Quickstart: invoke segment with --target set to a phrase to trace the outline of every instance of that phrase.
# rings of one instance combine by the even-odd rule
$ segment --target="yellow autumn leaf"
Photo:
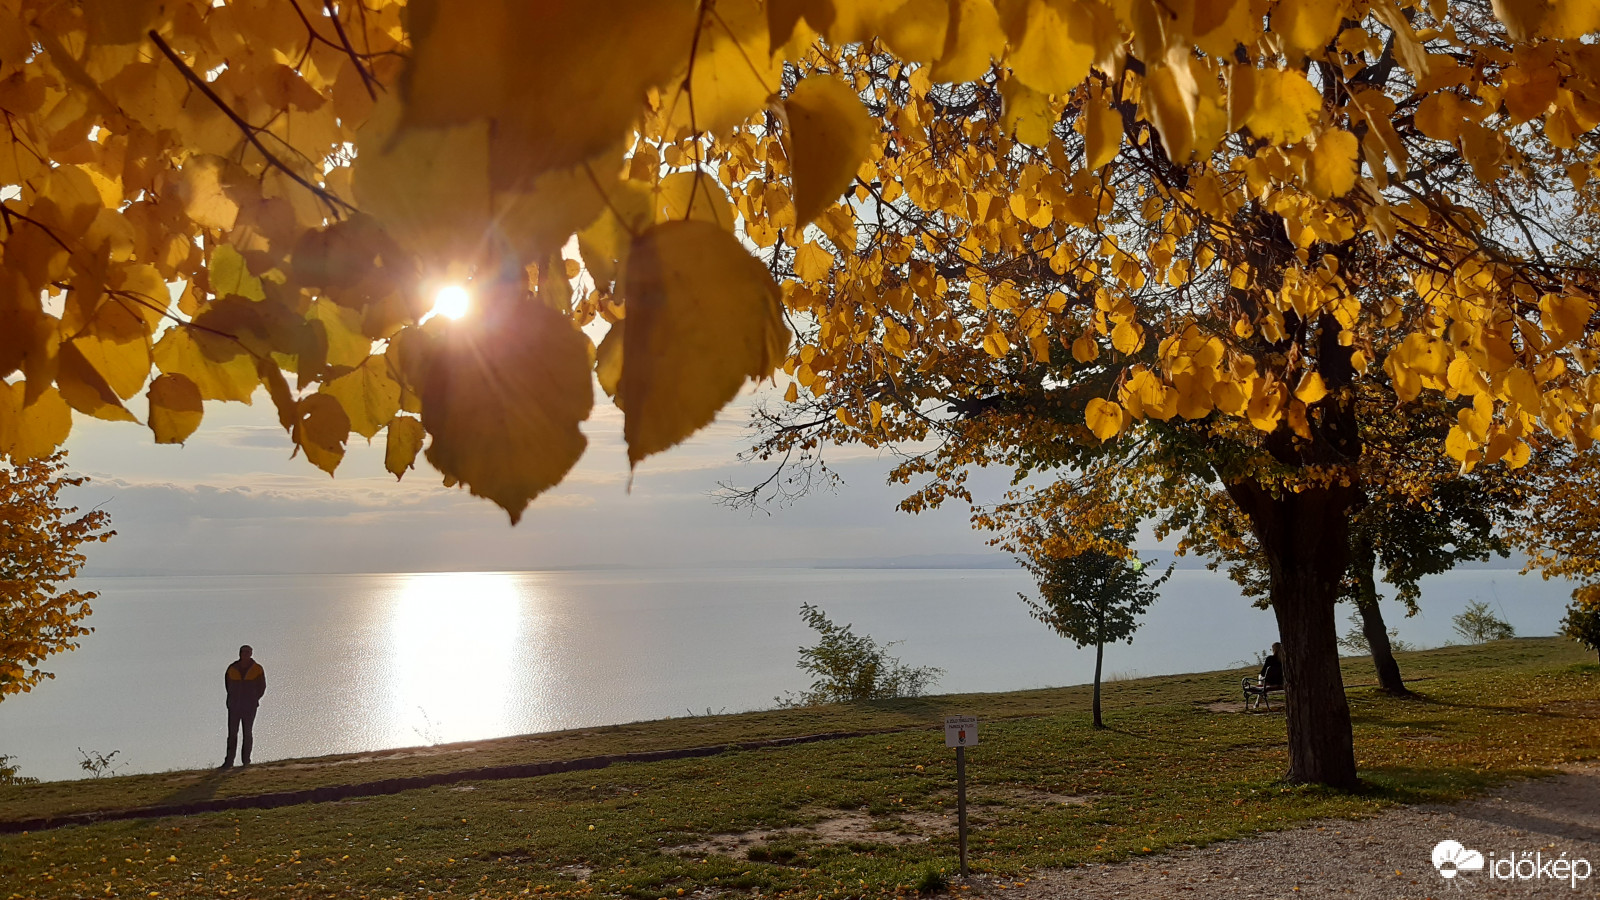
[[[1531,449],[1528,443],[1518,439],[1508,449],[1502,458],[1502,462],[1510,469],[1517,469],[1525,466],[1531,457]]]
[[[1092,331],[1086,331],[1072,342],[1071,349],[1074,359],[1080,363],[1086,364],[1094,361],[1099,356],[1099,345],[1094,339]]]
[[[1112,331],[1112,344],[1120,353],[1131,354],[1137,351],[1143,344],[1143,329],[1136,323],[1129,321],[1123,321],[1116,324]]]
[[[345,445],[350,433],[350,420],[337,400],[325,394],[312,394],[301,399],[298,404],[297,415],[292,437],[299,450],[305,452],[306,459],[332,476],[345,455]]]
[[[1256,137],[1280,145],[1297,142],[1309,135],[1321,112],[1322,96],[1299,71],[1266,69],[1254,72],[1251,104],[1244,123]]]
[[[89,27],[92,42],[98,44],[134,44],[143,39],[145,33],[161,10],[161,0],[86,0],[83,4],[84,17]]]
[[[1355,186],[1358,172],[1359,143],[1354,134],[1340,129],[1323,131],[1317,138],[1316,145],[1309,157],[1306,174],[1306,187],[1315,196],[1322,199],[1331,199],[1343,196]]]
[[[495,189],[491,198],[493,225],[489,233],[493,242],[503,241],[524,260],[544,259],[561,251],[572,233],[593,223],[615,202],[612,198],[621,193],[621,184],[607,177],[621,166],[623,150],[620,142],[573,166],[551,168],[516,184],[515,189]],[[497,177],[496,165],[490,171],[492,180]]]
[[[797,248],[795,254],[794,269],[796,277],[805,282],[819,282],[826,278],[835,261],[833,255],[816,242],[807,240]]]
[[[1195,146],[1195,115],[1199,99],[1199,89],[1187,59],[1189,50],[1176,48],[1169,56],[1167,64],[1152,67],[1146,77],[1146,102],[1150,116],[1158,131],[1169,158],[1181,165],[1188,162]]]
[[[656,225],[635,239],[624,278],[624,294],[628,311],[621,389],[625,404],[624,432],[631,464],[676,444],[706,424],[733,397],[746,380],[768,377],[787,352],[789,334],[782,320],[778,289],[763,263],[751,256],[732,234],[705,222],[677,221]]]
[[[856,93],[833,75],[819,74],[802,79],[784,102],[789,127],[784,134],[784,146],[793,169],[794,203],[797,227],[803,227],[814,220],[843,193],[852,182],[859,167],[866,158],[875,127]]]
[[[1056,120],[1048,95],[1031,88],[1017,78],[1009,78],[1000,83],[1003,104],[1002,117],[1008,130],[1017,140],[1029,145],[1042,148],[1048,146],[1053,137],[1053,130]]]
[[[767,105],[768,98],[782,87],[783,57],[771,53],[768,18],[758,0],[719,0],[714,6],[706,5],[692,60],[688,60],[689,76],[674,81],[662,93],[662,103],[670,126],[721,136]]]
[[[1335,38],[1348,6],[1348,0],[1280,0],[1271,15],[1269,26],[1272,32],[1281,38],[1285,50],[1301,55],[1321,51]]]
[[[834,0],[767,0],[766,7],[770,45],[774,52],[789,42],[797,24],[803,18],[811,29],[820,33],[826,33],[835,20]]]
[[[480,292],[482,312],[422,332],[414,358],[406,367],[407,382],[418,385],[422,406],[422,424],[432,439],[425,452],[429,462],[448,478],[505,509],[514,525],[532,499],[560,482],[588,445],[578,426],[592,410],[590,343],[568,318],[542,303],[529,302],[516,286],[485,286]]]
[[[1564,295],[1546,294],[1540,299],[1541,326],[1550,339],[1552,350],[1582,337],[1596,305],[1588,298],[1574,293]]]
[[[402,108],[392,96],[380,101],[368,121],[357,134],[357,159],[353,166],[353,190],[362,211],[373,216],[396,242],[413,253],[446,261],[471,257],[485,239],[491,216],[489,129],[487,122],[469,122],[444,128],[400,129]]]
[[[1328,392],[1324,381],[1318,372],[1308,371],[1301,378],[1294,392],[1295,397],[1308,406],[1316,403],[1325,397]]]
[[[1086,98],[1084,108],[1084,132],[1086,168],[1096,171],[1114,159],[1119,151],[1123,134],[1123,122],[1120,113],[1106,104],[1105,99],[1098,91]]]
[[[902,60],[925,64],[940,56],[946,46],[948,30],[951,23],[951,7],[948,0],[903,0],[883,22],[881,37],[892,53]]]
[[[250,273],[244,258],[233,245],[224,243],[214,247],[207,264],[208,279],[212,293],[218,297],[237,295],[256,301],[266,299],[260,279]]]
[[[421,451],[424,440],[425,430],[420,420],[411,416],[397,415],[388,423],[386,431],[385,462],[385,469],[400,480],[406,471],[414,467],[416,455]]]
[[[156,442],[161,444],[184,443],[200,425],[204,412],[202,399],[199,390],[191,380],[180,374],[164,374],[152,380],[147,391],[149,406],[147,422]]]
[[[1001,0],[997,5],[1002,28],[1011,41],[1007,60],[1015,77],[1041,94],[1065,94],[1084,80],[1092,62],[1101,55],[1096,45],[1096,30],[1093,16],[1086,4],[1071,0]]]
[[[411,47],[402,83],[407,131],[494,121],[496,157],[505,167],[496,171],[496,184],[517,183],[548,169],[576,165],[618,141],[639,114],[640,103],[649,87],[680,86],[700,16],[701,5],[673,0],[547,0],[537,3],[508,0],[419,0],[405,6]],[[454,176],[442,170],[434,174],[446,182]],[[432,187],[419,186],[420,193],[431,193]]]
[[[193,382],[204,400],[230,400],[248,403],[260,380],[254,362],[237,344],[225,338],[191,328],[175,327],[168,331],[155,346],[152,355],[156,366],[163,374],[181,374]]]
[[[71,429],[71,409],[55,388],[47,387],[39,391],[30,401],[27,396],[29,392],[27,383],[18,381],[10,384],[0,384],[0,450],[14,462],[48,457],[67,440]]]
[[[1120,433],[1129,420],[1127,412],[1118,404],[1101,398],[1093,398],[1088,401],[1085,411],[1085,422],[1098,439],[1103,442],[1108,440]]]
[[[312,303],[306,314],[306,321],[311,327],[312,333],[318,337],[326,364],[353,368],[366,362],[372,353],[372,339],[362,332],[362,315],[358,312],[325,299],[319,299]],[[303,370],[299,373],[303,378],[310,374]]]
[[[211,155],[197,155],[189,159],[183,166],[178,183],[178,195],[184,205],[185,213],[199,225],[205,228],[224,231],[232,228],[239,213],[239,204],[230,197],[223,182],[230,165],[227,160]]]
[[[352,370],[329,381],[319,389],[319,393],[332,397],[339,402],[348,417],[350,430],[370,440],[392,420],[399,411],[401,387],[388,371],[386,358],[382,356],[369,356],[363,363]]]
[[[144,386],[151,370],[151,351],[145,327],[140,317],[120,301],[102,304],[89,328],[69,342],[121,399],[130,399]]]
[[[1446,453],[1453,459],[1465,463],[1469,454],[1476,450],[1478,445],[1474,437],[1458,424],[1451,427],[1446,437],[1445,446]]]
[[[1268,432],[1275,430],[1284,412],[1284,393],[1281,384],[1273,383],[1258,386],[1252,393],[1244,411],[1254,427],[1261,431]]]
[[[605,208],[591,224],[577,233],[578,246],[584,265],[599,285],[609,285],[615,280],[619,266],[623,263],[633,234],[655,221],[652,208],[655,197],[647,185],[631,181],[618,182],[608,193]]]
[[[626,320],[621,320],[612,324],[606,335],[599,344],[596,351],[595,372],[597,381],[604,392],[615,400],[617,406],[621,409],[623,400],[619,392],[624,362],[623,357],[623,337],[625,333]]]
[[[117,394],[81,353],[74,342],[60,345],[56,380],[62,397],[72,408],[91,416],[111,421],[137,421],[132,413],[125,408]]]
[[[662,178],[652,191],[656,213],[654,222],[688,218],[711,222],[729,231],[733,229],[735,213],[725,191],[715,178],[706,173],[694,171],[675,172]],[[615,218],[613,213],[608,218]]]
[[[1501,396],[1516,403],[1525,410],[1536,411],[1540,409],[1542,402],[1542,395],[1537,382],[1532,374],[1524,368],[1518,367],[1507,371],[1504,376]]]
[[[1251,14],[1252,0],[1194,0],[1193,13],[1193,33],[1196,45],[1210,57],[1226,59],[1232,57],[1235,47],[1239,44],[1254,40],[1253,33],[1259,30],[1259,14],[1253,22]]]
[[[934,80],[942,82],[963,82],[976,80],[989,72],[993,59],[1002,55],[1005,47],[1005,35],[1001,29],[998,14],[991,0],[951,0],[948,26],[944,50],[934,65],[931,73]]]

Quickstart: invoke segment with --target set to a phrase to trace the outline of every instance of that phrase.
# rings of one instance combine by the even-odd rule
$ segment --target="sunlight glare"
[[[433,308],[428,316],[439,315],[452,320],[459,319],[469,311],[470,305],[470,295],[465,287],[458,285],[445,285],[438,290]]]
[[[395,722],[413,722],[412,731],[429,743],[486,738],[510,733],[514,668],[523,664],[514,653],[523,629],[521,602],[511,576],[504,573],[432,573],[408,575],[393,611],[392,625],[395,675],[390,682]],[[399,728],[394,738],[409,744],[416,739]]]

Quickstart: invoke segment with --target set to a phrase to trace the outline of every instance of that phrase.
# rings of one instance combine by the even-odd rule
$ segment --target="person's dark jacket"
[[[1283,670],[1280,662],[1275,654],[1269,654],[1264,662],[1260,672],[1263,685],[1271,687],[1281,687],[1283,683]]]
[[[247,669],[241,669],[238,660],[230,664],[225,673],[225,683],[228,709],[255,709],[266,690],[266,681],[263,667],[252,660]]]

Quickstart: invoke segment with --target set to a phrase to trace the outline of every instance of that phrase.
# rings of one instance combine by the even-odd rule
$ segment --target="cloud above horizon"
[[[383,444],[354,438],[336,479],[296,458],[268,403],[207,405],[207,421],[184,447],[157,446],[139,426],[81,419],[68,443],[72,468],[94,479],[72,499],[82,507],[105,504],[119,537],[92,550],[88,572],[101,574],[242,573],[532,569],[557,567],[725,565],[752,562],[986,553],[985,536],[970,530],[964,507],[910,516],[894,510],[906,488],[884,484],[888,458],[867,448],[833,448],[827,459],[847,484],[837,492],[820,491],[787,508],[753,512],[724,509],[711,496],[720,482],[752,483],[771,471],[736,459],[748,445],[748,395],[685,444],[643,462],[629,479],[619,411],[601,398],[585,427],[590,449],[562,484],[537,499],[515,529],[499,508],[460,489],[445,488],[425,461],[398,483],[383,470]]]

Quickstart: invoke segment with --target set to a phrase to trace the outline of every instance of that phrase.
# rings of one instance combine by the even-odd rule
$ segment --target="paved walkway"
[[[1398,809],[1363,821],[1326,821],[1297,829],[1124,863],[1043,872],[1023,885],[1002,891],[988,885],[972,892],[996,900],[1106,900],[1110,898],[1184,898],[1188,900],[1234,900],[1238,898],[1359,898],[1365,900],[1421,900],[1425,898],[1600,898],[1600,765],[1573,767],[1557,778],[1514,784],[1479,799],[1452,806],[1427,806]],[[1596,869],[1586,881],[1556,880],[1546,872],[1529,881],[1490,877],[1489,866],[1505,872],[1505,864],[1493,865],[1514,853],[1539,854],[1540,860],[1583,858]],[[1452,881],[1441,878],[1430,860],[1436,843],[1449,839],[1482,853],[1486,869],[1461,873]]]

